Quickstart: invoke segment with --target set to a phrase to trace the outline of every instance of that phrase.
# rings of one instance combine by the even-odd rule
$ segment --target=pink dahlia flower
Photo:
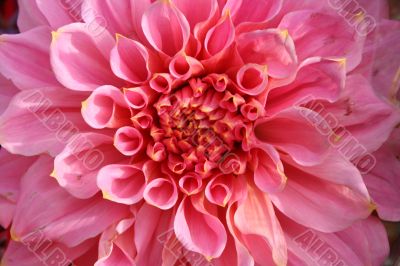
[[[400,72],[398,65],[400,36],[399,23],[387,19],[387,7],[384,0],[360,2],[308,0],[158,0],[20,0],[19,35],[0,35],[1,85],[0,150],[0,224],[8,233],[2,265],[136,265],[140,266],[173,265],[353,265],[381,265],[389,251],[385,229],[373,211],[385,220],[400,221],[399,172],[399,94]]]

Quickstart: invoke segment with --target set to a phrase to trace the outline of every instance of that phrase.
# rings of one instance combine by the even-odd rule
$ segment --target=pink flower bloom
[[[399,27],[399,23],[387,20],[385,1],[360,1],[366,15],[372,15],[377,26],[366,33],[366,18],[343,16],[339,1],[253,0],[117,0],[84,0],[80,1],[20,0],[19,35],[0,35],[0,108],[1,175],[0,180],[0,225],[10,231],[10,241],[1,263],[8,265],[143,265],[381,265],[388,253],[386,233],[380,221],[370,214],[376,209],[381,219],[400,221],[398,182],[397,178],[400,112],[398,108],[400,75],[390,69],[393,51],[385,48],[388,43],[399,44],[400,35],[390,30]]]

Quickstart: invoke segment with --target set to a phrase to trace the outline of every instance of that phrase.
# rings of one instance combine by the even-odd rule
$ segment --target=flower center
[[[204,82],[198,79],[191,79],[188,84],[158,98],[153,106],[157,114],[150,132],[152,140],[147,148],[148,155],[155,161],[168,160],[168,168],[176,174],[181,175],[192,172],[199,174],[205,178],[216,171],[227,173],[242,174],[246,168],[246,158],[245,153],[247,149],[251,130],[253,126],[252,120],[257,114],[256,108],[247,102],[248,100],[228,86],[222,87],[218,82]]]

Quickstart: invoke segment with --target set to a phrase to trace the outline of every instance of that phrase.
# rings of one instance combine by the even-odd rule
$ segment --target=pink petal
[[[295,80],[290,84],[285,86],[281,86],[270,91],[268,95],[268,105],[266,109],[267,113],[273,114],[278,112],[295,104],[299,105],[312,98],[312,100],[325,100],[330,102],[334,102],[338,100],[342,92],[345,88],[346,74],[345,64],[343,60],[330,59],[326,59],[318,57],[314,57],[303,61],[299,67]]]
[[[49,25],[47,20],[39,8],[36,0],[20,0],[18,1],[19,11],[18,18],[17,22],[18,28],[21,32],[24,32],[39,26],[47,26]]]
[[[0,85],[2,89],[0,93],[0,115],[5,111],[11,101],[12,97],[16,95],[19,91],[19,89],[9,80],[2,75],[0,73]]]
[[[225,247],[227,240],[226,230],[218,218],[208,212],[204,207],[201,202],[193,202],[197,199],[184,198],[180,204],[175,217],[174,225],[174,229],[176,236],[184,246],[186,249],[203,254],[206,258],[216,258],[221,255]]]
[[[169,68],[170,73],[175,77],[182,80],[187,80],[192,77],[203,73],[204,69],[203,65],[196,59],[195,58],[184,55],[179,54],[174,57],[170,63]]]
[[[296,46],[297,53],[301,61],[308,57],[315,56],[327,57],[328,56],[345,57],[348,62],[346,66],[347,71],[351,71],[360,63],[362,55],[364,40],[346,20],[335,13],[332,14],[305,10],[288,13],[280,23],[279,28],[284,30],[288,30],[290,35],[293,39]],[[300,19],[304,23],[297,23]]]
[[[19,194],[20,188],[20,181],[22,177],[25,173],[36,160],[36,157],[26,157],[9,154],[3,147],[0,151],[0,172],[2,173],[0,177],[0,209],[2,210],[0,213],[0,225],[4,228],[8,228],[12,220],[17,202]]]
[[[310,110],[298,107],[294,109],[287,109],[270,118],[264,118],[257,121],[254,130],[256,138],[260,141],[274,146],[277,148],[286,152],[298,163],[307,165],[311,164],[315,164],[319,162],[323,159],[330,147],[327,138],[320,133],[305,117],[317,117],[319,115]],[[311,142],[306,140],[314,140]]]
[[[82,9],[82,13],[83,19],[87,24],[88,26],[94,30],[96,29],[96,24],[105,28],[113,35],[117,33],[125,35],[129,35],[135,32],[135,27],[134,22],[133,15],[131,11],[132,7],[134,1],[129,0],[123,1],[114,2],[109,0],[87,0],[83,2]]]
[[[296,168],[296,165],[284,164],[285,169],[285,173],[288,179],[284,190],[270,195],[271,199],[276,207],[286,215],[300,224],[324,232],[333,232],[344,229],[356,221],[368,217],[373,210],[374,206],[372,205],[370,197],[365,193],[365,188],[360,193],[360,189],[364,186],[359,173],[353,166],[349,170],[345,169],[351,164],[338,163],[327,160],[319,166]],[[335,183],[335,176],[340,181]],[[346,172],[347,176],[340,176]]]
[[[96,194],[99,190],[96,183],[96,177],[101,167],[109,164],[118,163],[124,160],[124,156],[119,153],[112,145],[112,137],[96,133],[84,133],[86,134],[81,134],[67,145],[63,151],[56,156],[54,163],[54,169],[52,176],[56,178],[60,185],[77,198],[89,198]]]
[[[287,178],[284,173],[284,168],[282,163],[278,152],[274,148],[270,146],[264,145],[264,147],[260,147],[260,149],[254,149],[252,153],[254,156],[255,163],[254,177],[254,181],[257,187],[262,191],[268,193],[272,193],[283,190],[287,182]]]
[[[109,85],[99,87],[93,91],[89,98],[82,103],[82,115],[86,122],[93,128],[99,129],[108,127],[109,128],[117,128],[124,125],[129,124],[129,120],[130,112],[128,108],[128,104],[125,100],[123,93],[117,88]]]
[[[178,199],[178,194],[177,187],[174,180],[170,179],[162,178],[156,178],[148,183],[144,191],[144,198],[148,204],[152,205],[161,209],[166,210],[172,208],[176,203]]]
[[[245,63],[254,63],[268,67],[267,70],[270,76],[276,79],[280,79],[287,78],[294,74],[297,67],[297,57],[294,44],[292,39],[288,32],[284,30],[274,29],[267,29],[269,30],[256,31],[245,33],[238,36],[238,50],[240,55]]]
[[[214,56],[224,51],[234,42],[235,36],[235,29],[229,14],[225,14],[220,20],[217,25],[216,25],[208,31],[204,43],[204,48],[209,56]]]
[[[192,195],[197,193],[201,191],[202,187],[202,179],[200,175],[196,173],[192,172],[194,173],[189,173],[185,175],[181,178],[179,180],[179,186],[182,192],[183,192],[188,195]]]
[[[172,215],[170,211],[164,211],[144,203],[136,215],[136,221],[134,227],[135,234],[134,237],[134,242],[137,248],[137,254],[136,259],[137,265],[162,265],[162,260],[161,256],[164,244],[161,240],[163,235],[171,231]]]
[[[132,156],[139,153],[143,146],[143,137],[140,131],[133,127],[126,126],[118,129],[115,134],[114,139],[114,146],[123,154],[127,156]]]
[[[278,13],[281,8],[283,1],[281,0],[272,1],[264,0],[260,1],[244,0],[228,0],[224,8],[223,12],[227,12],[229,10],[232,14],[233,20],[235,25],[239,25],[243,23],[259,23],[266,22],[270,20]]]
[[[0,59],[2,63],[0,66],[0,73],[10,80],[20,89],[29,89],[53,86],[58,86],[59,84],[55,78],[50,65],[49,56],[49,48],[51,39],[50,30],[48,27],[38,27],[20,34],[6,35],[1,35],[0,46]]]
[[[247,64],[240,68],[237,74],[237,79],[238,89],[242,92],[249,95],[258,95],[264,92],[267,88],[268,80],[267,67],[255,64]]]
[[[377,163],[371,171],[364,176],[364,179],[372,198],[377,205],[377,211],[381,219],[392,221],[398,221],[400,218],[400,196],[399,194],[400,184],[398,176],[400,172],[400,163],[399,159],[400,143],[400,131],[397,127],[393,132],[388,141],[377,151],[373,155],[376,159]]]
[[[356,222],[345,230],[333,233],[323,233],[300,225],[282,215],[279,216],[282,225],[287,229],[285,231],[288,241],[288,249],[293,254],[289,258],[289,262],[294,263],[296,259],[307,265],[352,265],[356,266],[371,265],[382,265],[389,252],[389,247],[385,229],[380,221],[372,216],[367,219]]]
[[[343,136],[335,145],[344,155],[352,160],[359,156],[363,156],[368,152],[376,151],[388,138],[393,128],[400,123],[400,113],[396,108],[390,105],[384,100],[377,96],[367,79],[359,75],[352,75],[347,78],[346,85],[340,100],[334,103],[326,103],[324,109],[320,114],[325,117],[327,113],[333,115],[336,119],[337,125],[331,127],[344,127],[351,135]],[[337,134],[340,135],[340,130],[338,130]]]
[[[135,84],[139,84],[143,83],[149,79],[151,75],[151,72],[149,66],[149,54],[144,46],[138,42],[118,34],[117,35],[117,42],[115,46],[111,52],[111,67],[116,76],[120,77],[120,78]]]
[[[231,198],[233,193],[233,176],[231,175],[221,175],[219,176],[214,178],[209,181],[205,189],[205,195],[208,200],[212,203],[219,206],[224,207],[227,205]]]
[[[11,266],[17,266],[50,265],[56,263],[60,265],[68,264],[85,253],[94,243],[90,240],[83,243],[78,246],[71,248],[59,243],[49,241],[41,231],[38,231],[27,237],[24,242],[10,241],[10,242],[4,255],[1,261],[1,264]]]
[[[49,24],[52,29],[56,29],[70,23],[77,22],[81,21],[81,7],[82,1],[78,0],[73,0],[56,2],[51,0],[32,0],[32,2],[36,2],[37,6],[40,11],[45,17]]]
[[[267,195],[252,186],[248,186],[249,189],[246,200],[238,205],[237,209],[234,215],[234,223],[238,230],[243,236],[244,243],[249,250],[256,262],[261,263],[269,252],[272,256],[272,260],[278,265],[285,265],[287,260],[286,245],[282,229],[275,215],[274,208],[270,200]]]
[[[9,151],[13,153],[29,156],[45,153],[53,155],[58,154],[71,139],[81,130],[84,131],[89,129],[82,118],[79,109],[79,102],[83,100],[86,95],[82,93],[74,92],[70,92],[61,88],[55,87],[53,88],[44,88],[40,90],[28,90],[21,92],[14,97],[6,111],[0,116],[1,140],[1,145]]]
[[[47,239],[61,243],[71,247],[78,245],[86,240],[94,237],[99,234],[109,226],[116,221],[127,215],[127,209],[124,205],[119,205],[103,200],[98,196],[88,200],[80,200],[73,197],[66,192],[59,186],[55,180],[49,177],[49,173],[52,168],[53,158],[46,156],[42,156],[29,170],[22,180],[21,185],[22,187],[16,210],[14,221],[11,230],[15,238],[19,239],[23,239],[33,232],[42,232]]]
[[[129,88],[125,88],[124,91],[125,99],[129,106],[133,109],[142,110],[140,109],[145,109],[144,112],[148,112],[146,108],[150,102],[154,99],[154,97],[156,94],[151,88],[146,86],[142,86],[142,87]]]
[[[114,38],[105,29],[95,34],[83,23],[72,23],[60,28],[55,32],[53,32],[53,38],[51,46],[51,63],[54,71],[57,78],[63,85],[72,90],[87,91],[92,91],[99,86],[106,84],[118,86],[122,84],[120,80],[113,75],[109,62],[110,60],[110,52],[115,44]]]
[[[190,33],[190,26],[183,14],[173,5],[168,1],[157,1],[151,5],[149,9],[145,12],[142,18],[142,27],[145,35],[150,44],[158,51],[169,56],[173,56],[177,53],[185,48],[188,42]]]
[[[140,201],[143,197],[143,193],[145,186],[146,181],[143,172],[138,167],[131,165],[108,165],[99,170],[97,177],[97,183],[98,187],[103,191],[103,197],[109,200],[119,203],[130,205],[134,204]]]

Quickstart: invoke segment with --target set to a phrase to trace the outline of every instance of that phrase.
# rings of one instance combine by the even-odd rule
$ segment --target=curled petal
[[[273,114],[296,104],[298,105],[303,104],[310,100],[310,95],[313,100],[320,100],[327,101],[332,103],[337,101],[345,88],[346,74],[346,58],[331,59],[318,57],[312,57],[314,58],[309,58],[302,62],[297,71],[296,77],[292,83],[285,86],[282,86],[272,83],[272,86],[279,86],[279,88],[271,89],[268,95],[268,105],[266,108],[266,113]]]
[[[149,9],[145,12],[142,18],[142,28],[147,39],[154,49],[162,53],[172,57],[180,51],[184,50],[189,40],[190,32],[190,26],[183,14],[169,1],[157,1],[151,5]]]
[[[267,66],[262,66],[255,64],[247,64],[238,70],[237,79],[238,89],[242,92],[246,94],[254,96],[263,93],[267,89],[268,79]]]
[[[114,146],[123,154],[127,156],[132,156],[136,154],[142,149],[144,140],[142,134],[136,129],[132,127],[126,126],[118,129],[115,134],[114,139]]]
[[[97,129],[106,128],[117,128],[130,122],[125,118],[130,116],[130,112],[127,104],[121,91],[115,87],[107,85],[98,88],[93,92],[87,100],[82,103],[82,115],[86,122],[92,127]]]
[[[189,173],[180,178],[179,182],[179,186],[182,191],[186,194],[188,195],[192,195],[197,193],[201,191],[202,187],[202,179],[200,175],[196,173]]]
[[[166,73],[157,73],[156,75],[155,73],[149,83],[150,87],[154,90],[161,93],[166,94],[167,94],[172,90],[174,79],[170,74]]]
[[[178,198],[178,194],[177,187],[175,183],[172,179],[156,178],[151,181],[147,185],[144,192],[144,198],[148,204],[152,205],[161,209],[166,210],[171,208],[175,205]]]
[[[297,53],[301,61],[311,56],[332,57],[345,57],[348,63],[346,66],[347,71],[353,70],[361,61],[364,42],[365,38],[356,32],[355,28],[348,23],[345,18],[334,13],[332,14],[310,10],[302,10],[289,13],[283,18],[279,26],[279,29],[288,31],[290,35],[293,39],[296,46]],[[304,23],[298,23],[299,19]]]
[[[314,119],[327,127],[329,127],[323,119],[316,113],[308,109],[299,107],[297,108],[287,109],[272,117],[260,119],[256,122],[254,130],[255,136],[259,141],[272,145],[290,154],[298,163],[308,165],[317,163],[323,160],[326,156],[330,146],[327,138],[319,132],[310,119]],[[305,140],[313,140],[312,142]]]
[[[279,157],[279,153],[271,146],[264,145],[263,149],[257,149],[254,153],[256,161],[255,164],[256,166],[254,172],[254,181],[258,188],[264,192],[268,193],[272,193],[283,190],[287,182],[287,178],[284,173],[284,168],[282,163]]]
[[[268,73],[272,78],[279,79],[283,79],[288,78],[295,73],[297,66],[297,57],[294,44],[292,39],[287,30],[269,29],[267,30],[261,30],[245,33],[238,36],[238,50],[240,55],[245,63],[255,63],[261,65],[266,65],[268,68]]]
[[[233,192],[232,187],[232,177],[233,176],[230,175],[226,176],[220,176],[216,177],[209,181],[206,187],[205,191],[205,195],[206,197],[210,202],[222,207],[225,207],[230,200],[232,196]]]
[[[162,161],[166,158],[167,155],[165,146],[161,142],[157,142],[153,144],[151,144],[149,143],[147,147],[146,154],[153,160],[157,162]]]
[[[141,86],[143,87],[128,88],[124,89],[124,93],[125,99],[129,106],[134,109],[140,109],[138,110],[144,109],[148,106],[149,102],[151,102],[153,98],[155,93],[150,88],[146,86]]]
[[[245,200],[239,204],[233,218],[234,225],[242,236],[242,240],[252,255],[255,261],[262,264],[266,258],[271,258],[276,265],[286,265],[287,259],[287,246],[282,228],[275,214],[273,204],[266,194],[249,185],[248,187],[249,191]]]
[[[54,78],[54,74],[52,71],[49,58],[49,48],[51,40],[50,31],[48,27],[38,27],[20,34],[1,35],[0,40],[0,59],[2,63],[0,66],[0,73],[10,80],[20,89],[32,89],[59,85],[58,81]]]
[[[135,126],[139,128],[145,129],[150,128],[153,123],[153,116],[151,112],[147,110],[145,110],[135,114],[132,118],[131,116],[131,120],[134,125]]]
[[[146,48],[138,42],[118,34],[116,35],[117,41],[115,46],[112,50],[110,59],[111,67],[116,76],[120,78],[135,84],[140,84],[145,82],[151,77],[151,73],[149,65],[149,55]]]
[[[203,72],[204,68],[200,62],[196,59],[192,57],[187,56],[178,54],[174,57],[170,63],[169,68],[170,73],[175,77],[182,80],[186,80],[190,78],[191,77],[196,76]]]
[[[143,192],[145,188],[146,181],[142,170],[135,166],[131,165],[108,165],[102,168],[101,168],[97,176],[97,186],[101,189],[103,193],[103,197],[109,200],[120,203],[130,205],[134,204],[140,201],[143,197]]]
[[[114,38],[105,29],[100,33],[95,34],[89,30],[86,24],[82,23],[73,23],[60,28],[55,32],[53,32],[53,38],[50,50],[51,63],[55,74],[60,83],[72,90],[91,91],[102,85],[107,84],[118,86],[122,84],[121,80],[115,77],[110,66],[110,53],[115,44]]]
[[[209,56],[213,56],[225,50],[234,42],[235,36],[235,29],[230,16],[229,13],[222,18],[218,24],[209,30],[206,36],[204,43],[204,48],[206,52]]]
[[[63,187],[74,196],[80,198],[90,198],[99,191],[96,182],[96,176],[100,168],[105,165],[122,161],[124,158],[118,151],[112,148],[112,137],[105,135],[94,133],[86,133],[84,134],[80,134],[69,143],[60,154],[57,155],[54,161],[54,170],[51,175],[56,178],[60,185]]]
[[[274,18],[280,10],[282,6],[283,1],[281,0],[272,1],[264,0],[259,1],[245,0],[227,0],[223,12],[231,12],[235,25],[239,25],[243,23],[261,23],[266,22]]]
[[[222,253],[227,243],[227,235],[224,227],[218,218],[208,212],[204,207],[201,202],[192,202],[196,199],[185,198],[181,202],[176,214],[174,224],[174,229],[176,236],[186,249],[199,253],[210,259],[219,257]],[[213,238],[213,242],[209,240]]]

